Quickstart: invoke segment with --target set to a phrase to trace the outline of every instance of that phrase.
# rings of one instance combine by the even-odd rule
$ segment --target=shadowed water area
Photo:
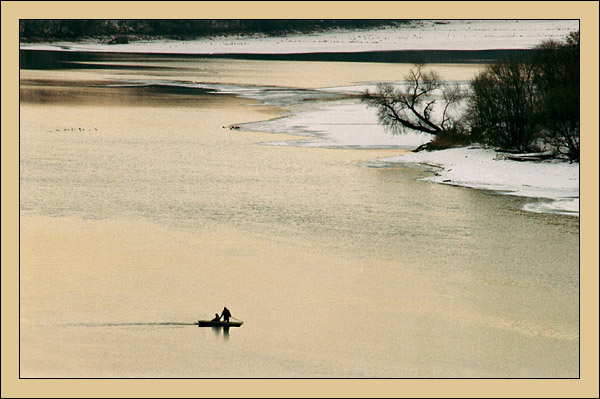
[[[534,214],[519,210],[528,199],[418,181],[430,171],[414,167],[370,167],[374,160],[400,154],[401,149],[310,148],[269,144],[300,140],[295,136],[230,129],[231,125],[279,118],[291,112],[280,104],[266,105],[259,99],[228,94],[229,87],[280,87],[304,99],[308,90],[383,80],[397,80],[409,65],[380,64],[367,68],[362,63],[173,59],[132,59],[127,64],[134,68],[101,68],[102,60],[91,69],[21,70],[20,143],[20,331],[21,377],[379,377],[577,377],[579,373],[579,218],[561,215]],[[197,319],[210,319],[225,306],[245,325],[230,331],[196,327]],[[478,67],[457,65],[438,68],[451,79],[465,81]],[[301,100],[326,103],[346,97],[329,94]]]

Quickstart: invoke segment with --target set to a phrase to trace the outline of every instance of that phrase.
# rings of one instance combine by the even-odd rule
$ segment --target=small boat
[[[201,327],[239,327],[244,323],[241,321],[232,321],[228,322],[222,321],[217,321],[199,320],[198,322],[198,326]]]

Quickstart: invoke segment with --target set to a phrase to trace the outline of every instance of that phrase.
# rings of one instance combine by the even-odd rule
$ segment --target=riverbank
[[[579,216],[579,163],[572,163],[557,161],[544,161],[540,162],[508,160],[494,150],[477,147],[467,147],[433,151],[423,151],[380,160],[378,162],[394,164],[419,164],[434,167],[435,174],[422,180],[445,184],[495,191],[501,194],[533,198],[532,202],[524,204],[523,209],[528,211],[542,213],[555,213]]]
[[[284,36],[246,35],[226,35],[203,38],[195,40],[154,40],[117,44],[110,44],[93,40],[82,42],[20,43],[22,49],[135,53],[204,54],[250,54],[333,53],[375,51],[421,50],[478,50],[501,49],[531,49],[543,41],[552,39],[561,40],[571,32],[579,29],[579,22],[575,20],[457,20],[448,21],[419,20],[410,23],[376,29],[343,29],[307,34],[289,34]]]

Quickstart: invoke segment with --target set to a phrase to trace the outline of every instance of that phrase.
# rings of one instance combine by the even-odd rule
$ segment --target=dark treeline
[[[92,38],[107,38],[119,36],[123,40],[133,40],[139,38],[159,37],[180,39],[227,34],[252,34],[281,35],[298,32],[309,33],[339,28],[356,29],[398,25],[407,22],[407,20],[296,20],[273,19],[257,20],[191,20],[184,19],[96,20],[83,19],[71,20],[63,19],[53,20],[20,20],[19,27],[21,41],[28,41],[62,39],[69,39],[74,40]]]
[[[542,150],[550,146],[558,156],[565,156],[572,160],[579,160],[580,150],[580,32],[572,32],[564,42],[547,41],[538,46],[533,57],[524,59],[516,58],[498,61],[489,66],[471,82],[470,110],[468,120],[472,139],[481,142],[488,143],[503,149],[522,152]]]
[[[490,64],[469,83],[469,90],[462,90],[458,86],[443,81],[435,71],[425,71],[423,64],[417,64],[405,78],[406,87],[399,88],[390,84],[380,84],[374,93],[366,92],[362,98],[367,104],[377,108],[380,122],[391,129],[400,131],[409,130],[432,134],[436,137],[425,148],[440,149],[472,143],[482,143],[502,151],[517,152],[544,152],[555,157],[578,161],[580,154],[580,41],[579,32],[572,32],[564,42],[546,41],[527,54],[498,60]],[[462,115],[452,111],[467,102],[467,111]]]

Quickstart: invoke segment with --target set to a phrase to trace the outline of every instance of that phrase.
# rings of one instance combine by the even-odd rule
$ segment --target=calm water
[[[278,110],[223,94],[151,92],[133,88],[99,88],[94,82],[108,79],[102,70],[52,73],[38,71],[22,75],[20,123],[21,295],[21,377],[578,377],[579,219],[567,216],[534,214],[518,210],[526,199],[417,181],[428,172],[417,169],[368,167],[370,160],[397,154],[398,150],[355,150],[262,145],[266,142],[286,140],[285,136],[229,130],[223,126],[281,116]],[[300,81],[294,63],[212,61],[196,79],[244,83],[258,69]],[[230,332],[194,327],[195,320],[210,318],[226,305],[245,325]],[[133,76],[140,79],[156,78],[154,71]],[[360,64],[343,66],[363,74]],[[108,77],[118,82],[118,70]]]

